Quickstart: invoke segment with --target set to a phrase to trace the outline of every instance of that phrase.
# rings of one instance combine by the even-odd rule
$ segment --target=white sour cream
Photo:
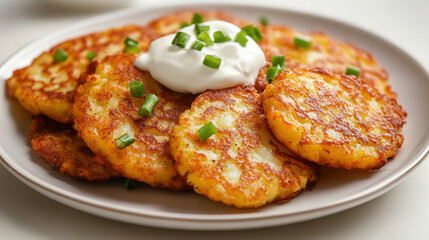
[[[244,48],[238,43],[233,41],[236,35],[241,29],[230,23],[216,20],[204,22],[200,26],[210,26],[209,35],[213,41],[213,33],[220,30],[226,32],[232,40],[228,42],[220,43],[215,43],[211,46],[205,47],[200,51],[189,49],[196,39],[195,29],[195,25],[188,26],[180,30],[191,35],[184,49],[171,44],[176,34],[171,34],[160,38],[152,42],[148,52],[141,55],[137,58],[134,64],[138,68],[145,71],[149,71],[152,77],[168,88],[177,92],[194,94],[203,92],[208,89],[216,90],[223,89],[239,85],[253,85],[260,69],[265,65],[265,58],[264,54],[256,42],[247,35],[248,42]],[[219,69],[214,69],[202,64],[206,55],[214,55],[220,57],[222,61]]]

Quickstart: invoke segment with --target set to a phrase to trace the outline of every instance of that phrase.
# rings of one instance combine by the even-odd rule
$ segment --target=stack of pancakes
[[[378,169],[397,153],[403,142],[401,131],[405,121],[406,113],[397,102],[396,95],[389,86],[386,71],[380,67],[370,54],[348,43],[341,43],[321,33],[307,34],[313,40],[311,48],[307,50],[294,46],[293,39],[300,32],[285,26],[261,26],[220,11],[198,11],[206,20],[215,19],[226,21],[241,27],[251,24],[260,26],[265,37],[258,43],[265,54],[267,63],[255,81],[255,86],[241,86],[215,91],[209,90],[197,96],[173,92],[160,84],[148,73],[134,67],[134,61],[139,54],[123,54],[124,40],[129,37],[138,41],[142,52],[146,51],[153,40],[179,30],[182,23],[190,23],[195,12],[185,10],[165,15],[144,26],[131,25],[87,35],[61,43],[36,58],[30,66],[15,71],[7,83],[10,95],[18,100],[25,109],[35,116],[32,121],[30,137],[34,151],[63,174],[89,181],[98,181],[122,177],[177,191],[191,189],[213,200],[238,207],[258,207],[274,201],[285,201],[314,186],[319,177],[320,165],[341,168],[371,170]],[[154,93],[159,99],[151,117],[145,119],[137,114],[144,98],[132,98],[129,89],[130,81],[142,81],[147,94]],[[283,54],[286,58],[286,69],[270,84],[264,79],[272,57]],[[198,138],[196,131],[210,120],[219,131],[204,142]],[[134,143],[122,149],[116,146],[114,140],[126,133],[135,138]],[[66,61],[58,63],[54,61],[53,55],[60,47],[69,55]],[[360,77],[344,75],[347,65],[358,66],[361,70]],[[92,51],[98,55],[90,61],[86,55]]]

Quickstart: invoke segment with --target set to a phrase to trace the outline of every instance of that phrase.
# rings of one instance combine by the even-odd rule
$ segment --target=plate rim
[[[247,213],[236,215],[227,215],[227,217],[215,216],[209,214],[193,215],[186,213],[171,213],[167,216],[141,212],[135,213],[104,205],[97,204],[86,197],[75,196],[76,194],[65,191],[51,184],[45,185],[37,182],[37,177],[27,171],[14,164],[14,159],[8,155],[6,150],[0,145],[1,162],[6,168],[10,172],[26,184],[39,192],[32,184],[59,197],[84,205],[106,211],[146,218],[155,218],[173,221],[203,221],[207,223],[220,222],[236,222],[242,220],[258,220],[263,221],[267,219],[291,217],[332,210],[336,208],[351,208],[353,204],[360,201],[366,202],[386,192],[398,184],[408,176],[415,169],[419,166],[427,156],[429,151],[429,136],[427,136],[417,153],[413,153],[411,156],[416,155],[415,160],[406,167],[393,176],[389,176],[389,180],[383,182],[356,194],[351,195],[345,200],[319,208],[295,213],[281,214],[280,213],[267,216],[251,216],[253,213]],[[7,58],[0,66],[0,74],[12,68],[8,66],[18,57],[28,51],[34,46],[46,42],[51,42],[58,35],[99,23],[104,19],[110,19],[121,18],[128,14],[132,14],[154,10],[158,11],[163,10],[168,11],[172,9],[198,9],[214,7],[227,9],[227,7],[260,9],[261,10],[283,12],[290,12],[307,17],[322,19],[331,23],[339,24],[343,26],[366,34],[388,45],[398,51],[405,56],[426,75],[426,79],[429,79],[428,71],[419,62],[415,57],[404,50],[396,44],[372,32],[351,23],[334,18],[298,10],[296,9],[278,8],[271,6],[264,6],[261,4],[253,4],[226,3],[222,2],[217,4],[212,2],[208,3],[197,3],[199,4],[187,3],[162,4],[147,6],[141,6],[134,8],[130,8],[103,14],[85,19],[69,25],[58,31],[54,31],[45,36],[27,44]],[[59,200],[55,199],[69,206],[71,205]],[[73,207],[78,209],[83,211],[81,208]],[[29,176],[24,173],[30,174]]]

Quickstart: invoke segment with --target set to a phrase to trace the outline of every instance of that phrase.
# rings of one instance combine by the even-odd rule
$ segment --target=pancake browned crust
[[[320,69],[301,69],[280,74],[272,83],[267,86],[263,94],[263,105],[270,127],[277,139],[291,150],[305,159],[327,166],[350,169],[377,169],[384,165],[388,159],[394,157],[404,140],[401,131],[405,121],[406,113],[394,98],[382,93],[361,79],[354,76],[345,76],[339,77]]]
[[[185,181],[176,171],[173,167],[174,163],[168,148],[171,130],[178,120],[180,114],[190,106],[194,97],[190,95],[179,94],[165,88],[152,78],[148,72],[142,72],[134,67],[135,55],[127,54],[106,57],[97,67],[94,74],[88,76],[85,83],[79,86],[76,91],[73,109],[76,130],[92,151],[105,159],[107,164],[119,172],[125,177],[144,182],[154,186],[169,188],[175,190],[187,188]],[[142,81],[146,91],[146,95],[152,93],[159,97],[159,102],[154,108],[152,117],[146,118],[137,115],[140,108],[146,97],[136,98],[131,97],[129,86],[129,81]],[[113,140],[127,133],[135,138],[135,142],[129,146],[119,150]]]
[[[193,186],[195,191],[215,201],[219,201],[228,205],[250,208],[259,207],[271,202],[288,200],[296,196],[308,187],[312,186],[318,178],[319,168],[314,164],[301,160],[279,143],[271,133],[263,113],[261,98],[253,86],[246,86],[217,91],[207,91],[196,98],[190,110],[184,112],[180,117],[179,124],[174,127],[171,137],[170,145],[179,173],[186,177],[188,184]],[[196,132],[210,120],[219,131],[203,142],[199,139]]]
[[[97,162],[97,158],[86,145],[83,140],[77,137],[77,132],[73,129],[71,125],[62,124],[54,121],[42,115],[36,117],[32,120],[30,132],[30,137],[34,151],[46,161],[52,165],[54,169],[59,171],[63,174],[76,178],[89,181],[103,181],[119,177],[122,175],[112,169]]]
[[[397,96],[391,89],[388,83],[388,74],[376,61],[371,54],[355,46],[349,42],[344,43],[331,38],[325,34],[320,32],[313,32],[305,35],[312,39],[312,47],[308,50],[298,47],[294,45],[294,36],[303,34],[296,30],[285,26],[270,25],[261,27],[265,37],[258,43],[265,54],[267,62],[271,62],[271,57],[278,55],[285,55],[286,59],[286,70],[312,67],[310,68],[318,67],[322,68],[329,72],[340,75],[344,74],[348,65],[359,67],[361,69],[360,78],[368,84],[393,97]],[[261,72],[256,82],[257,88],[261,93],[267,84],[266,77],[266,72],[267,66]]]
[[[124,48],[124,39],[128,36],[138,41],[140,48],[144,51],[147,49],[150,42],[150,38],[145,28],[133,25],[129,25],[120,28],[112,29],[97,33],[90,34],[63,42],[43,53],[32,62],[30,66],[14,71],[13,76],[7,80],[7,84],[8,90],[11,96],[16,98],[27,111],[34,115],[43,114],[59,122],[66,123],[72,123],[72,117],[71,112],[74,96],[74,92],[81,74],[85,72],[90,62],[87,58],[88,51],[92,51],[97,54],[96,59],[101,60],[107,55],[117,54],[122,52]],[[56,63],[53,58],[54,53],[61,47],[68,55],[67,61]]]

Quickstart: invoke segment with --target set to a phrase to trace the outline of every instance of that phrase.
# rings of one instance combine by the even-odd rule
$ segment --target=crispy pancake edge
[[[121,175],[112,169],[99,163],[98,157],[93,154],[83,141],[83,140],[77,137],[77,132],[73,129],[71,125],[62,124],[54,121],[42,115],[41,115],[32,119],[32,121],[29,136],[35,153],[43,158],[47,162],[51,164],[53,169],[58,171],[65,175],[75,178],[88,181],[106,181],[111,179],[120,177]]]

